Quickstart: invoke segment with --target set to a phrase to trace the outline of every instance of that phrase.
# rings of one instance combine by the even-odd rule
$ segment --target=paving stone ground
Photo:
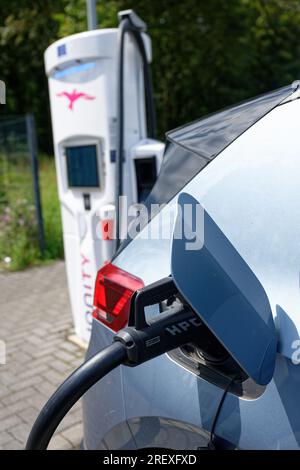
[[[83,362],[84,351],[66,338],[72,333],[72,323],[65,274],[64,262],[56,262],[49,265],[15,273],[0,273],[0,341],[6,341],[6,365],[0,364],[0,449],[23,449],[30,429],[41,407],[61,382],[77,367]],[[82,438],[82,423],[81,406],[79,402],[63,420],[50,444],[49,449],[78,449]]]

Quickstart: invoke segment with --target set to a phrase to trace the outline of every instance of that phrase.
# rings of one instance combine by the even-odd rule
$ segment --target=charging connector
[[[190,308],[183,306],[172,307],[166,312],[159,315],[146,326],[140,330],[133,327],[128,327],[120,331],[114,338],[114,342],[121,342],[126,349],[126,353],[127,357],[124,364],[128,366],[136,366],[189,342],[196,341],[199,329],[202,325],[201,320],[192,312]]]

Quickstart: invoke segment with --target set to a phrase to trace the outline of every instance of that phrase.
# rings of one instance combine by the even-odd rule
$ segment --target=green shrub
[[[54,159],[47,157],[42,157],[40,164],[40,182],[42,206],[44,226],[45,240],[46,249],[44,258],[50,260],[64,257],[63,256],[62,228],[61,219],[60,205],[58,197],[55,166]]]
[[[54,158],[42,157],[40,163],[40,186],[46,250],[43,256],[41,256],[38,241],[38,234],[35,207],[29,197],[24,197],[25,194],[31,192],[31,181],[20,168],[11,165],[9,171],[9,179],[13,184],[8,185],[0,184],[1,189],[0,194],[0,269],[18,270],[55,259],[63,257],[62,229],[61,224],[60,206],[57,193],[56,174],[55,169]]]
[[[18,199],[11,204],[2,207],[0,218],[0,250],[2,265],[4,264],[12,270],[21,269],[32,264],[40,258],[39,248],[37,241],[37,229],[34,206],[26,199]]]

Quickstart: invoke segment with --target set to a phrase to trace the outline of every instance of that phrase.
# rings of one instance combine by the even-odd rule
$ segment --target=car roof
[[[246,130],[262,117],[288,97],[298,89],[298,82],[294,82],[289,85],[229,107],[204,117],[187,125],[178,128],[167,133],[166,136],[168,140],[177,144],[205,159],[210,160],[231,143]]]
[[[158,179],[144,204],[149,207],[153,204],[164,204],[168,202],[201,170],[231,143],[256,122],[294,93],[299,87],[299,82],[297,81],[289,85],[217,112],[171,131],[166,133],[167,145]]]

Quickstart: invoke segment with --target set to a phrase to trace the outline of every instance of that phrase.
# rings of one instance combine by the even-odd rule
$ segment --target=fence
[[[38,175],[37,147],[34,117],[30,115],[16,117],[0,118],[0,264],[17,265],[22,267],[22,258],[26,267],[26,258],[31,257],[34,251],[37,257],[42,257],[45,249],[43,225],[40,197]]]

